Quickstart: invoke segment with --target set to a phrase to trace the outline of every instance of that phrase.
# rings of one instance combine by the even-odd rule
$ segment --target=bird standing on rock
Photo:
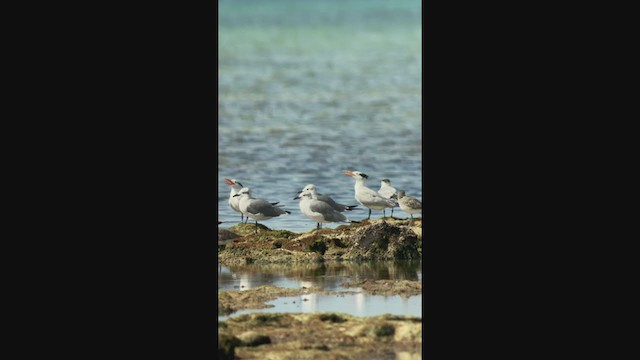
[[[325,202],[338,212],[351,211],[357,207],[357,205],[345,205],[339,204],[333,200],[330,196],[321,194],[317,192],[316,186],[313,184],[308,184],[303,190],[298,193],[301,194],[304,192],[308,192],[316,196],[318,200]]]
[[[258,220],[266,220],[286,214],[290,214],[290,212],[285,210],[278,206],[275,206],[274,204],[262,199],[252,198],[250,188],[244,187],[233,197],[239,197],[239,201],[238,203],[240,211],[246,216],[256,220],[255,224],[256,224],[255,232],[257,233],[258,229]]]
[[[322,225],[320,224],[327,222],[353,222],[344,215],[337,211],[329,203],[319,200],[318,196],[308,191],[303,191],[297,196],[293,200],[300,199],[300,209],[302,213],[311,219],[317,222],[317,229],[321,229]]]
[[[418,213],[422,214],[422,205],[420,201],[410,196],[405,195],[405,190],[399,190],[397,195],[398,197],[398,203],[401,209],[406,212],[410,214],[411,220],[413,219],[412,214]]]
[[[241,224],[244,220],[244,216],[240,209],[238,203],[240,198],[235,196],[243,187],[242,184],[234,179],[224,178],[225,184],[230,185],[231,189],[228,202],[231,209],[237,212],[241,212]]]
[[[370,219],[371,214],[371,210],[383,210],[386,208],[395,206],[395,200],[386,199],[375,191],[365,186],[365,180],[369,177],[365,174],[358,171],[344,170],[343,173],[348,176],[355,178],[355,199],[362,205],[369,209],[369,214],[367,219]]]
[[[239,207],[239,197],[234,196],[244,187],[241,183],[234,179],[225,178],[225,184],[229,185],[231,188],[229,199],[228,203],[231,209],[237,212],[241,213],[241,223],[244,221],[245,223],[249,220],[248,216],[245,221],[244,216]],[[272,205],[276,205],[280,202],[271,203]]]
[[[395,197],[397,196],[397,190],[393,187],[390,184],[390,180],[388,179],[384,179],[382,180],[381,181],[381,186],[379,190],[378,189],[378,194],[379,194],[384,197],[391,200],[394,200],[395,204],[395,206],[391,208],[391,217],[393,217],[393,211],[394,207],[398,205],[396,200],[395,202]],[[385,209],[383,209],[383,217],[386,216],[385,211]]]

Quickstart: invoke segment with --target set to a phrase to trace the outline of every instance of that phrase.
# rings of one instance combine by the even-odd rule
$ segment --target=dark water
[[[338,263],[249,265],[222,267],[218,268],[218,290],[246,290],[265,285],[272,285],[285,288],[318,287],[322,290],[335,291],[358,291],[356,295],[327,295],[309,294],[292,297],[284,297],[267,303],[276,306],[272,308],[256,309],[235,312],[231,316],[255,312],[338,312],[361,316],[372,316],[384,314],[422,316],[422,296],[418,295],[405,298],[398,296],[376,296],[363,294],[359,288],[346,288],[340,285],[348,281],[352,282],[365,279],[376,280],[422,280],[421,261],[398,261],[396,262],[344,262]],[[228,317],[219,317],[222,321]]]
[[[219,221],[239,221],[240,215],[229,208],[227,202],[229,190],[222,177],[234,178],[253,189],[254,196],[281,202],[293,214],[262,222],[268,227],[299,232],[311,229],[316,225],[300,213],[297,202],[292,199],[298,190],[310,183],[316,184],[320,193],[330,194],[340,203],[355,204],[353,180],[340,172],[345,169],[362,171],[370,176],[368,186],[378,191],[381,179],[389,178],[394,186],[421,200],[422,145],[421,131],[421,2],[412,0],[377,1],[373,0],[325,1],[278,0],[268,1],[219,1],[219,57],[218,100],[219,136],[218,161]],[[351,216],[356,220],[367,216],[365,210]],[[374,212],[374,219],[382,214]]]

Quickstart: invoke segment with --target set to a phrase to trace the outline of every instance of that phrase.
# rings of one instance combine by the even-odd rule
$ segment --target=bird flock
[[[350,176],[355,180],[354,197],[357,202],[364,207],[369,209],[367,220],[371,218],[372,210],[382,210],[385,218],[387,208],[391,208],[391,216],[393,216],[393,209],[398,206],[413,219],[413,214],[422,213],[422,205],[420,201],[406,194],[404,190],[396,190],[391,184],[389,179],[382,179],[380,190],[376,191],[365,186],[365,182],[370,177],[359,171],[343,170],[344,175]],[[300,211],[306,216],[317,223],[317,229],[321,228],[323,223],[339,222],[344,223],[356,223],[360,222],[348,218],[342,213],[356,209],[359,205],[346,205],[340,204],[327,195],[320,194],[317,190],[315,185],[309,183],[293,200],[299,200]],[[247,222],[250,218],[255,220],[257,233],[258,227],[258,220],[265,220],[292,213],[283,208],[278,202],[269,202],[263,199],[253,198],[250,187],[245,187],[236,179],[224,178],[225,182],[231,189],[228,202],[231,209],[241,214],[241,222]]]

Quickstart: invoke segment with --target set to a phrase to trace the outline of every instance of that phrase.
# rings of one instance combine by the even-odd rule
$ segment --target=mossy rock
[[[297,236],[297,234],[290,231],[284,230],[270,230],[263,232],[259,232],[256,236],[256,240],[267,240],[284,239],[288,239]]]
[[[325,242],[321,239],[317,239],[308,246],[309,251],[316,252],[322,254],[324,254],[327,249],[327,246]]]
[[[254,223],[248,222],[250,223],[242,224],[238,224],[233,226],[229,228],[229,230],[237,234],[244,235],[248,235],[255,234],[256,232],[256,225],[254,221]],[[259,223],[258,222],[257,228],[258,226],[258,231],[262,230],[263,231],[268,230],[266,231],[271,230],[266,226]]]
[[[334,323],[342,323],[347,321],[348,320],[334,313],[329,313],[331,314],[321,314],[317,317],[322,321],[326,321]]]
[[[390,336],[394,335],[395,331],[395,327],[392,325],[388,324],[384,324],[379,326],[374,327],[373,331],[374,335],[379,337]]]
[[[263,335],[258,333],[254,331],[248,331],[237,336],[242,342],[241,346],[250,346],[248,347],[258,346],[264,344],[270,344],[271,342],[269,336]]]
[[[236,337],[232,335],[226,334],[218,334],[218,355],[217,359],[228,360],[235,360],[235,349],[237,346],[241,345],[241,341]]]

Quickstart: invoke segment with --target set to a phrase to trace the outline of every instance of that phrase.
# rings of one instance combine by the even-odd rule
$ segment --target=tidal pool
[[[365,280],[422,280],[421,261],[370,262],[346,262],[303,264],[281,264],[228,266],[218,266],[218,290],[247,290],[264,285],[270,285],[295,289],[316,287],[323,291],[344,291],[349,293],[328,295],[311,293],[290,297],[282,297],[266,303],[275,306],[270,308],[241,310],[228,316],[219,316],[219,320],[254,312],[290,312],[294,313],[315,312],[337,312],[360,316],[372,316],[384,314],[422,316],[422,295],[407,296],[396,295],[386,296],[365,294],[360,288],[348,288],[341,285],[346,282]]]

